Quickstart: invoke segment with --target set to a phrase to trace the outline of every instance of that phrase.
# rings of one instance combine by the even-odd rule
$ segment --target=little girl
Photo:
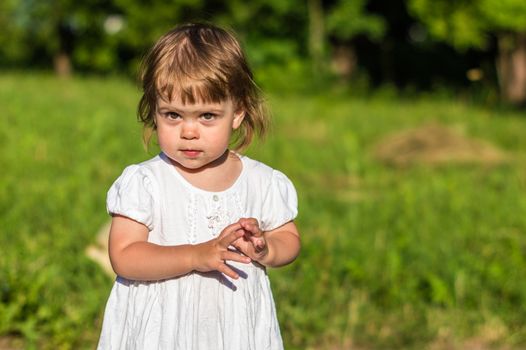
[[[147,130],[155,133],[162,152],[148,161],[127,167],[108,192],[107,209],[112,216],[109,244],[109,255],[117,278],[107,303],[98,349],[175,349],[188,350],[203,349],[218,350],[283,349],[274,302],[265,268],[286,265],[296,258],[300,249],[299,234],[293,221],[297,214],[297,199],[294,187],[284,174],[236,152],[248,145],[255,134],[265,134],[267,120],[257,89],[239,43],[229,32],[211,25],[189,24],[175,28],[159,39],[144,60],[142,71],[143,95],[139,104],[138,113]]]

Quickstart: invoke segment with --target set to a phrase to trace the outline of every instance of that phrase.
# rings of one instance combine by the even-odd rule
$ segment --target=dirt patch
[[[116,276],[112,269],[108,254],[108,243],[109,233],[111,225],[111,221],[109,221],[101,227],[97,235],[97,241],[86,249],[86,255],[94,261],[110,276]]]
[[[23,349],[24,345],[22,339],[12,336],[4,336],[0,337],[0,350],[16,350]]]
[[[374,157],[385,164],[400,167],[405,167],[418,164],[437,166],[449,164],[465,164],[498,165],[510,161],[510,156],[487,141],[470,138],[452,129],[437,123],[430,123],[417,128],[407,130],[389,135],[380,141],[373,150]]]

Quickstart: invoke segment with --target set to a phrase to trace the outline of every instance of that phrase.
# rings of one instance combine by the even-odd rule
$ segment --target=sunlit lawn
[[[431,345],[444,349],[478,344],[482,346],[515,347],[526,346],[526,125],[526,117],[522,113],[473,107],[453,100],[430,98],[407,99],[350,97],[343,94],[297,94],[269,91],[269,103],[274,116],[274,129],[266,142],[251,148],[248,154],[284,171],[296,184],[300,199],[299,225],[303,236],[303,252],[292,266],[270,272],[284,338],[288,349],[332,349],[359,346],[363,348],[420,348]],[[0,333],[27,348],[93,348],[98,336],[102,312],[113,281],[83,253],[107,218],[104,201],[107,189],[126,165],[152,157],[155,149],[146,154],[141,145],[141,129],[134,116],[139,91],[125,79],[80,78],[62,81],[47,75],[4,74],[0,75],[1,126],[0,131],[0,201],[2,234],[0,240]],[[422,164],[398,169],[380,163],[373,155],[375,146],[388,134],[424,124],[430,121],[441,123],[467,136],[485,140],[509,155],[509,162],[496,166],[469,164],[432,167]]]

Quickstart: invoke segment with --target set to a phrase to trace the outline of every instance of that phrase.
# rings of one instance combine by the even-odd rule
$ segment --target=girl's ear
[[[245,111],[241,108],[234,112],[234,118],[232,123],[232,127],[235,131],[239,127],[244,119],[245,115]]]

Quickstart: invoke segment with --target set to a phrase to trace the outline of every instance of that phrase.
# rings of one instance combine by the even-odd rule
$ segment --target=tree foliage
[[[1,4],[0,24],[5,28],[0,36],[1,51],[0,56],[2,61],[24,65],[36,63],[41,64],[49,64],[59,54],[74,55],[77,63],[81,66],[88,66],[96,69],[109,67],[113,64],[107,52],[111,44],[111,39],[104,35],[103,28],[104,19],[112,10],[111,3],[101,0],[88,0],[79,2],[72,0],[9,0]]]
[[[526,104],[526,2],[522,0],[493,0],[451,1],[409,0],[409,7],[413,14],[421,20],[427,27],[432,36],[448,43],[461,50],[469,48],[487,48],[494,38],[497,44],[496,70],[498,74],[502,96],[505,100],[514,104]]]
[[[423,22],[428,29],[430,34],[438,39],[446,41],[459,49],[466,49],[471,47],[482,48],[487,46],[492,36],[507,32],[526,32],[526,2],[522,0],[489,0],[463,1],[444,0],[440,1],[424,0],[409,0],[408,4],[410,12]]]
[[[255,60],[287,59],[301,51],[301,42],[305,40],[305,21],[304,4],[300,1],[255,1],[247,2],[235,0],[220,2],[209,0],[180,0],[174,1],[154,0],[150,1],[138,0],[88,0],[84,1],[64,0],[7,0],[0,3],[0,24],[4,30],[0,34],[0,63],[23,66],[35,63],[49,66],[55,56],[60,53],[67,54],[76,68],[98,71],[125,70],[133,70],[142,53],[161,35],[176,24],[191,21],[211,21],[235,29],[249,46],[255,49]]]
[[[92,71],[133,70],[142,53],[163,33],[175,24],[190,21],[211,21],[233,29],[240,35],[255,65],[276,63],[280,64],[306,58],[309,53],[309,37],[313,35],[309,27],[309,13],[307,1],[256,0],[248,2],[239,0],[232,0],[220,2],[213,0],[180,0],[176,1],[154,0],[88,0],[84,1],[64,0],[5,0],[0,5],[0,24],[4,29],[0,36],[0,63],[9,63],[22,66],[37,64],[49,66],[58,54],[66,54],[75,68]],[[319,2],[323,18],[320,29],[331,37],[348,40],[357,35],[363,35],[376,39],[380,38],[386,29],[381,18],[366,13],[367,0],[351,1],[339,1]],[[327,40],[323,34],[319,40]]]
[[[327,18],[327,29],[330,34],[340,39],[347,40],[359,35],[363,35],[373,40],[378,40],[382,38],[385,33],[386,27],[385,21],[382,17],[367,12],[366,8],[367,0],[346,1],[342,0],[337,3],[328,11]]]
[[[61,63],[78,71],[107,73],[117,72],[135,75],[140,58],[159,36],[178,23],[193,21],[209,21],[232,29],[238,34],[256,71],[263,67],[268,71],[294,71],[303,75],[312,75],[312,71],[306,70],[308,61],[312,61],[316,72],[327,71],[327,67],[349,81],[353,71],[359,67],[368,71],[373,80],[381,76],[389,82],[408,73],[402,65],[411,65],[420,58],[411,54],[419,44],[411,41],[409,30],[415,18],[422,22],[431,37],[450,44],[460,57],[471,48],[488,52],[499,50],[496,65],[501,86],[515,84],[516,95],[521,95],[522,82],[514,82],[522,73],[516,69],[518,60],[517,47],[526,46],[526,2],[522,0],[398,0],[388,4],[378,0],[255,0],[251,1],[233,0],[219,1],[213,0],[4,0],[0,2],[0,67],[58,67]],[[399,6],[403,12],[403,25],[395,24],[386,13],[389,8]],[[398,66],[393,63],[393,47],[404,57]],[[381,75],[371,72],[371,60],[382,69]],[[442,47],[435,42],[427,41],[428,46]],[[383,54],[390,58],[375,59]]]

